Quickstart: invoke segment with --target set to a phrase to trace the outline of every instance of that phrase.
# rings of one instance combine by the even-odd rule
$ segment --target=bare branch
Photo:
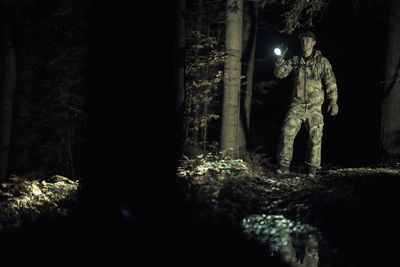
[[[279,4],[283,6],[290,6],[289,10],[288,10],[281,15],[284,19],[284,27],[278,31],[284,33],[290,34],[298,28],[309,28],[314,26],[313,20],[317,14],[326,10],[327,6],[332,0],[264,0],[259,2],[261,8],[263,9],[267,6],[274,4]],[[321,17],[318,22],[323,18]]]

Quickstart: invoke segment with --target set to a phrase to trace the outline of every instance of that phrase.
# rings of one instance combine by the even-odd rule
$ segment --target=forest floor
[[[72,213],[76,210],[77,200],[77,196],[79,185],[78,181],[74,181],[59,175],[55,175],[48,179],[31,179],[14,176],[7,181],[0,184],[0,232],[12,232],[18,228],[23,222],[32,221],[44,216],[66,216]]]
[[[19,177],[15,175],[0,184],[0,245],[1,265],[6,264],[39,264],[43,265],[45,263],[43,259],[53,260],[60,255],[51,251],[58,251],[68,257],[64,246],[59,243],[68,243],[66,236],[71,235],[71,233],[66,226],[70,223],[70,218],[76,213],[78,205],[78,194],[80,185],[78,180],[73,180],[59,175],[55,175],[49,178],[43,179],[35,179],[24,177]],[[61,235],[61,231],[66,232]]]
[[[206,228],[211,229],[213,225],[230,225],[242,231],[245,237],[259,245],[261,255],[255,255],[255,249],[243,258],[252,258],[253,263],[270,263],[285,266],[382,266],[386,263],[397,262],[396,255],[399,246],[394,244],[389,240],[397,241],[400,236],[398,228],[397,204],[400,199],[399,191],[400,181],[400,161],[396,159],[383,159],[373,166],[344,167],[326,166],[318,171],[314,179],[306,177],[301,167],[295,167],[292,173],[285,175],[276,175],[268,160],[257,154],[246,160],[233,160],[209,154],[200,155],[196,158],[182,160],[178,169],[178,179],[187,200],[191,205],[195,223],[199,229]],[[268,258],[263,257],[263,252]]]
[[[159,257],[154,261],[161,263],[170,260],[186,265],[213,266],[230,266],[240,264],[247,266],[261,265],[266,266],[322,266],[326,267],[347,266],[395,266],[398,260],[400,233],[398,211],[400,180],[400,160],[386,158],[368,166],[352,166],[324,165],[314,179],[307,178],[302,167],[293,167],[288,175],[277,175],[265,155],[251,154],[242,160],[234,160],[221,155],[207,154],[179,161],[176,179],[184,202],[185,212],[189,211],[189,216],[177,214],[167,211],[161,213],[171,217],[160,217],[154,209],[145,212],[151,216],[146,218],[131,208],[129,216],[114,215],[119,218],[114,224],[108,224],[114,219],[106,212],[113,198],[104,198],[98,205],[95,212],[104,210],[98,219],[112,218],[103,222],[95,218],[83,223],[81,215],[74,217],[74,212],[78,210],[80,183],[58,175],[42,180],[27,179],[14,177],[0,185],[0,237],[2,245],[2,256],[13,262],[40,262],[59,260],[73,264],[83,257],[86,262],[93,262],[94,257],[105,255],[112,263],[117,258],[132,260],[131,255],[143,254],[140,258]],[[154,206],[168,208],[168,203],[157,205],[158,198],[154,196]],[[88,247],[96,247],[100,252],[92,252],[86,255]],[[112,248],[117,250],[116,254],[109,253]],[[173,241],[179,241],[179,245],[172,245]],[[148,254],[147,249],[155,250]],[[92,209],[89,205],[85,212]]]

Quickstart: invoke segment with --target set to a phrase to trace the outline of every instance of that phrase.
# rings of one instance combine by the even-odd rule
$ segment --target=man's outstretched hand
[[[280,57],[283,58],[284,58],[284,57],[288,50],[288,47],[282,43],[280,46],[281,52],[281,53]]]
[[[277,62],[278,64],[282,64],[284,61],[284,57],[288,49],[289,48],[282,43],[279,47],[279,48],[281,52],[281,54],[277,56]]]
[[[334,116],[338,114],[339,107],[338,106],[336,102],[330,102],[330,104],[328,106],[327,111],[331,114],[329,115]]]

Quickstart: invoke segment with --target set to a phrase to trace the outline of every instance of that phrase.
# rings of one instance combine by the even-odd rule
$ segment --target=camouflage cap
[[[310,31],[307,31],[300,33],[298,38],[301,39],[303,37],[308,37],[313,38],[314,41],[316,41],[316,37],[314,33]]]

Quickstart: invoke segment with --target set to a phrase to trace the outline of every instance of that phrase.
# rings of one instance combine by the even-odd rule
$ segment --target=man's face
[[[308,37],[302,37],[300,40],[300,45],[302,50],[305,51],[312,50],[314,46],[317,43],[312,39],[314,38]]]

